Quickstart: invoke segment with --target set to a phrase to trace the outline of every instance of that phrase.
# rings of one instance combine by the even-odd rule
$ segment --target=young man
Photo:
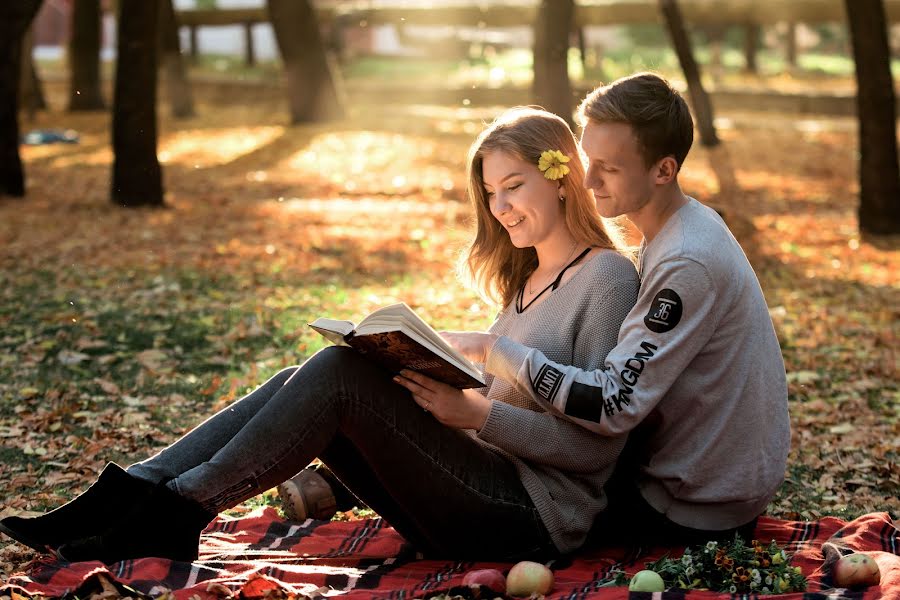
[[[602,370],[588,372],[550,361],[540,352],[504,338],[485,334],[449,334],[449,338],[472,358],[486,361],[486,371],[516,383],[518,389],[546,407],[603,436],[631,432],[630,451],[620,464],[615,484],[608,486],[609,508],[594,530],[599,539],[616,538],[620,524],[639,537],[694,543],[741,533],[748,539],[756,522],[783,480],[790,441],[786,378],[780,348],[759,283],[743,251],[717,213],[682,193],[676,177],[693,141],[693,122],[684,100],[663,78],[644,72],[592,91],[579,107],[583,130],[581,144],[589,162],[584,184],[593,190],[599,211],[604,217],[626,216],[643,234],[639,257],[641,287],[637,303],[622,325],[617,346],[610,352]]]

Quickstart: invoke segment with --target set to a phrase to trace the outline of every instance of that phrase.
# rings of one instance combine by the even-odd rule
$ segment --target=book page
[[[352,322],[325,318],[319,318],[307,325],[336,345],[347,345],[345,338],[354,331],[354,325]]]

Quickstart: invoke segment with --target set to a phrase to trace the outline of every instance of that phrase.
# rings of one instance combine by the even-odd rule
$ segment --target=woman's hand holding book
[[[410,370],[403,370],[400,374],[394,377],[394,381],[409,390],[417,404],[430,413],[442,424],[455,428],[481,430],[489,415],[492,401],[479,392],[472,389],[460,390]]]

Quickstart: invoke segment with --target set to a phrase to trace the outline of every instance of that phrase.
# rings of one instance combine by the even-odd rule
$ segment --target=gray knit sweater
[[[488,375],[486,394],[493,401],[489,417],[476,436],[512,461],[554,542],[560,552],[571,552],[582,545],[597,513],[607,506],[603,489],[627,436],[601,436],[565,419],[547,412],[531,399],[515,389],[513,383]],[[615,346],[620,326],[636,300],[639,282],[635,267],[625,258],[614,251],[603,251],[585,260],[581,268],[543,301],[518,314],[512,305],[506,307],[490,330],[530,347],[539,348],[552,360],[590,370],[601,367],[609,351]]]
[[[622,326],[619,342],[599,368],[583,369],[539,351],[540,346],[501,336],[487,358],[487,371],[515,382],[517,389],[549,410],[602,435],[619,436],[640,424],[643,438],[639,483],[644,499],[674,522],[697,529],[724,530],[745,524],[763,511],[783,480],[790,441],[786,377],[778,340],[758,281],[742,249],[715,211],[692,199],[671,216],[656,237],[642,249],[641,294]]]

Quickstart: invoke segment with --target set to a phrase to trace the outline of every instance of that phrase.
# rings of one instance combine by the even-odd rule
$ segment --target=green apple
[[[664,592],[665,586],[662,577],[657,573],[651,570],[643,570],[636,573],[631,579],[628,587],[629,591],[644,592]]]

